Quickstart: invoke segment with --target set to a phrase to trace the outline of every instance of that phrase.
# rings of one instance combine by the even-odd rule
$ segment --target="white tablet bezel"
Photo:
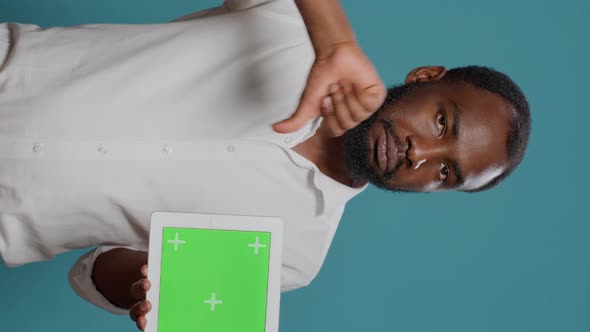
[[[149,244],[148,267],[148,278],[151,283],[151,288],[145,296],[152,303],[152,310],[146,315],[147,323],[145,332],[157,332],[158,322],[161,256],[162,244],[162,234],[165,227],[225,230],[269,232],[271,236],[268,283],[265,332],[278,332],[279,323],[280,291],[282,257],[283,237],[283,224],[281,219],[277,217],[246,216],[171,212],[154,212],[151,217]]]

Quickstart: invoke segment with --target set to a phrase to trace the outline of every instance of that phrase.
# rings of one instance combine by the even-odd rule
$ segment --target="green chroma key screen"
[[[217,332],[265,332],[267,297],[270,251],[270,233],[263,232],[178,228],[164,228],[162,242],[158,328],[158,332],[198,331]]]

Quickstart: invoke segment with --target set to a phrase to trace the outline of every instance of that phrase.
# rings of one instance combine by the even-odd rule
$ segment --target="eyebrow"
[[[462,115],[463,111],[462,110],[455,101],[451,100],[453,117],[453,124],[452,133],[454,140],[458,140],[460,132],[460,127]],[[460,165],[456,160],[452,160],[450,163],[456,178],[456,187],[464,184],[464,178],[462,173],[462,169]]]
[[[450,160],[450,165],[456,178],[456,186],[460,186],[464,184],[464,178],[462,173],[462,169],[458,162],[454,160]]]
[[[453,125],[452,132],[454,139],[458,139],[460,132],[460,125],[463,111],[462,110],[457,104],[455,101],[451,100],[453,117]]]

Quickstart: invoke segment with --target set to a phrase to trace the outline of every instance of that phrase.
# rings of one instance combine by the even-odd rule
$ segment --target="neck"
[[[344,141],[343,137],[338,137],[334,138],[328,136],[321,126],[313,136],[293,148],[293,150],[312,162],[317,166],[322,173],[341,183],[353,187],[363,185],[355,183],[348,175],[346,168],[345,157]]]

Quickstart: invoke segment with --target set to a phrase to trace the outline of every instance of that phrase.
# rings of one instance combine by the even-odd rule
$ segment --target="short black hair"
[[[480,192],[491,188],[497,185],[513,172],[523,159],[529,140],[531,128],[531,119],[529,105],[526,98],[520,88],[506,75],[492,68],[480,66],[468,66],[450,69],[441,80],[450,83],[459,83],[464,82],[483,89],[501,96],[511,103],[515,111],[513,115],[511,126],[508,134],[506,146],[508,157],[508,168],[501,174],[488,183],[478,188],[471,190],[466,190],[466,192]]]

